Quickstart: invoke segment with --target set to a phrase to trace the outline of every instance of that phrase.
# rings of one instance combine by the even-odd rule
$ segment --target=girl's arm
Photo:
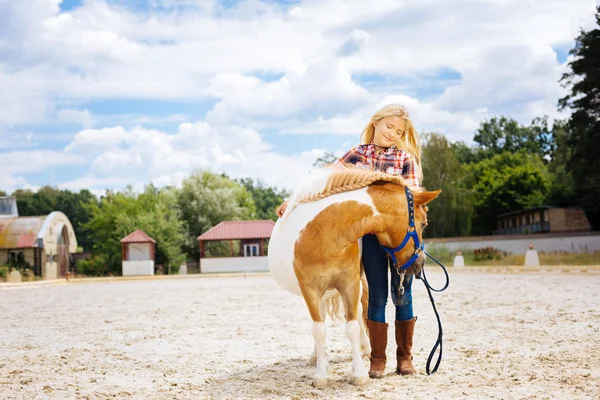
[[[409,186],[413,186],[420,187],[421,185],[421,178],[418,173],[417,169],[415,167],[415,163],[414,158],[407,153],[405,162],[403,167],[402,174],[403,178],[405,179]]]
[[[333,162],[330,166],[334,168],[340,168],[344,166],[346,164],[356,164],[357,160],[356,159],[358,155],[357,152],[357,147],[350,149],[345,155]]]

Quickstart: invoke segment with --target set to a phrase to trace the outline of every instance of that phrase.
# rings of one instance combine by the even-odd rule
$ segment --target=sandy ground
[[[350,383],[350,350],[342,324],[328,325],[331,383],[325,390],[311,387],[313,367],[306,365],[313,347],[308,313],[301,299],[280,289],[269,277],[226,278],[78,284],[0,291],[0,398],[5,399],[126,399],[277,398],[300,399],[326,398],[385,399],[600,399],[600,276],[570,275],[518,275],[453,273],[449,290],[435,296],[444,324],[444,357],[439,372],[429,377],[424,373],[426,359],[437,335],[436,321],[421,281],[415,281],[414,294],[415,310],[419,318],[415,334],[415,363],[420,373],[412,377],[396,376],[390,362],[387,376],[359,388]],[[394,359],[395,346],[389,345],[387,358]],[[430,273],[430,281],[441,282],[441,275]],[[394,318],[390,305],[387,318]]]

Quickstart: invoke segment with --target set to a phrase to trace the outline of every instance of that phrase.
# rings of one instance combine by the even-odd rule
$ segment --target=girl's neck
[[[374,143],[372,143],[375,148],[375,151],[378,153],[382,153],[388,150],[390,147],[381,146],[377,145]]]

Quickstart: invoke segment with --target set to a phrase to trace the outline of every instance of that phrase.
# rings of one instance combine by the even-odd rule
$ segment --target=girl
[[[392,174],[401,174],[410,186],[420,186],[422,178],[420,140],[403,106],[396,104],[391,104],[382,108],[373,115],[361,135],[361,144],[348,152],[333,164],[351,164]],[[369,374],[371,378],[382,378],[385,370],[388,325],[385,321],[385,312],[388,296],[388,263],[387,255],[374,233],[362,237],[362,261],[369,288],[369,302],[367,322],[372,350]],[[399,283],[399,275],[392,269],[391,278],[391,293],[393,302],[396,306],[395,329],[397,365],[396,373],[404,375],[417,373],[412,364],[412,342],[416,318],[413,314],[412,301],[412,287],[413,275],[406,274],[403,284],[404,292],[401,299],[396,299]],[[277,210],[277,215],[282,216],[288,206],[286,201]]]

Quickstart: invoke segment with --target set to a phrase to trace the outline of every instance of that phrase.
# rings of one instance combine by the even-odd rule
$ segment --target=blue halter
[[[416,229],[414,215],[414,202],[411,190],[407,186],[405,189],[408,206],[408,215],[409,221],[408,230],[401,244],[397,247],[392,249],[382,245],[382,246],[391,258],[394,266],[399,273],[413,264],[424,250],[424,243],[420,243],[420,241]],[[412,238],[414,242],[415,252],[411,258],[407,262],[400,266],[394,253],[403,249],[411,238]]]

